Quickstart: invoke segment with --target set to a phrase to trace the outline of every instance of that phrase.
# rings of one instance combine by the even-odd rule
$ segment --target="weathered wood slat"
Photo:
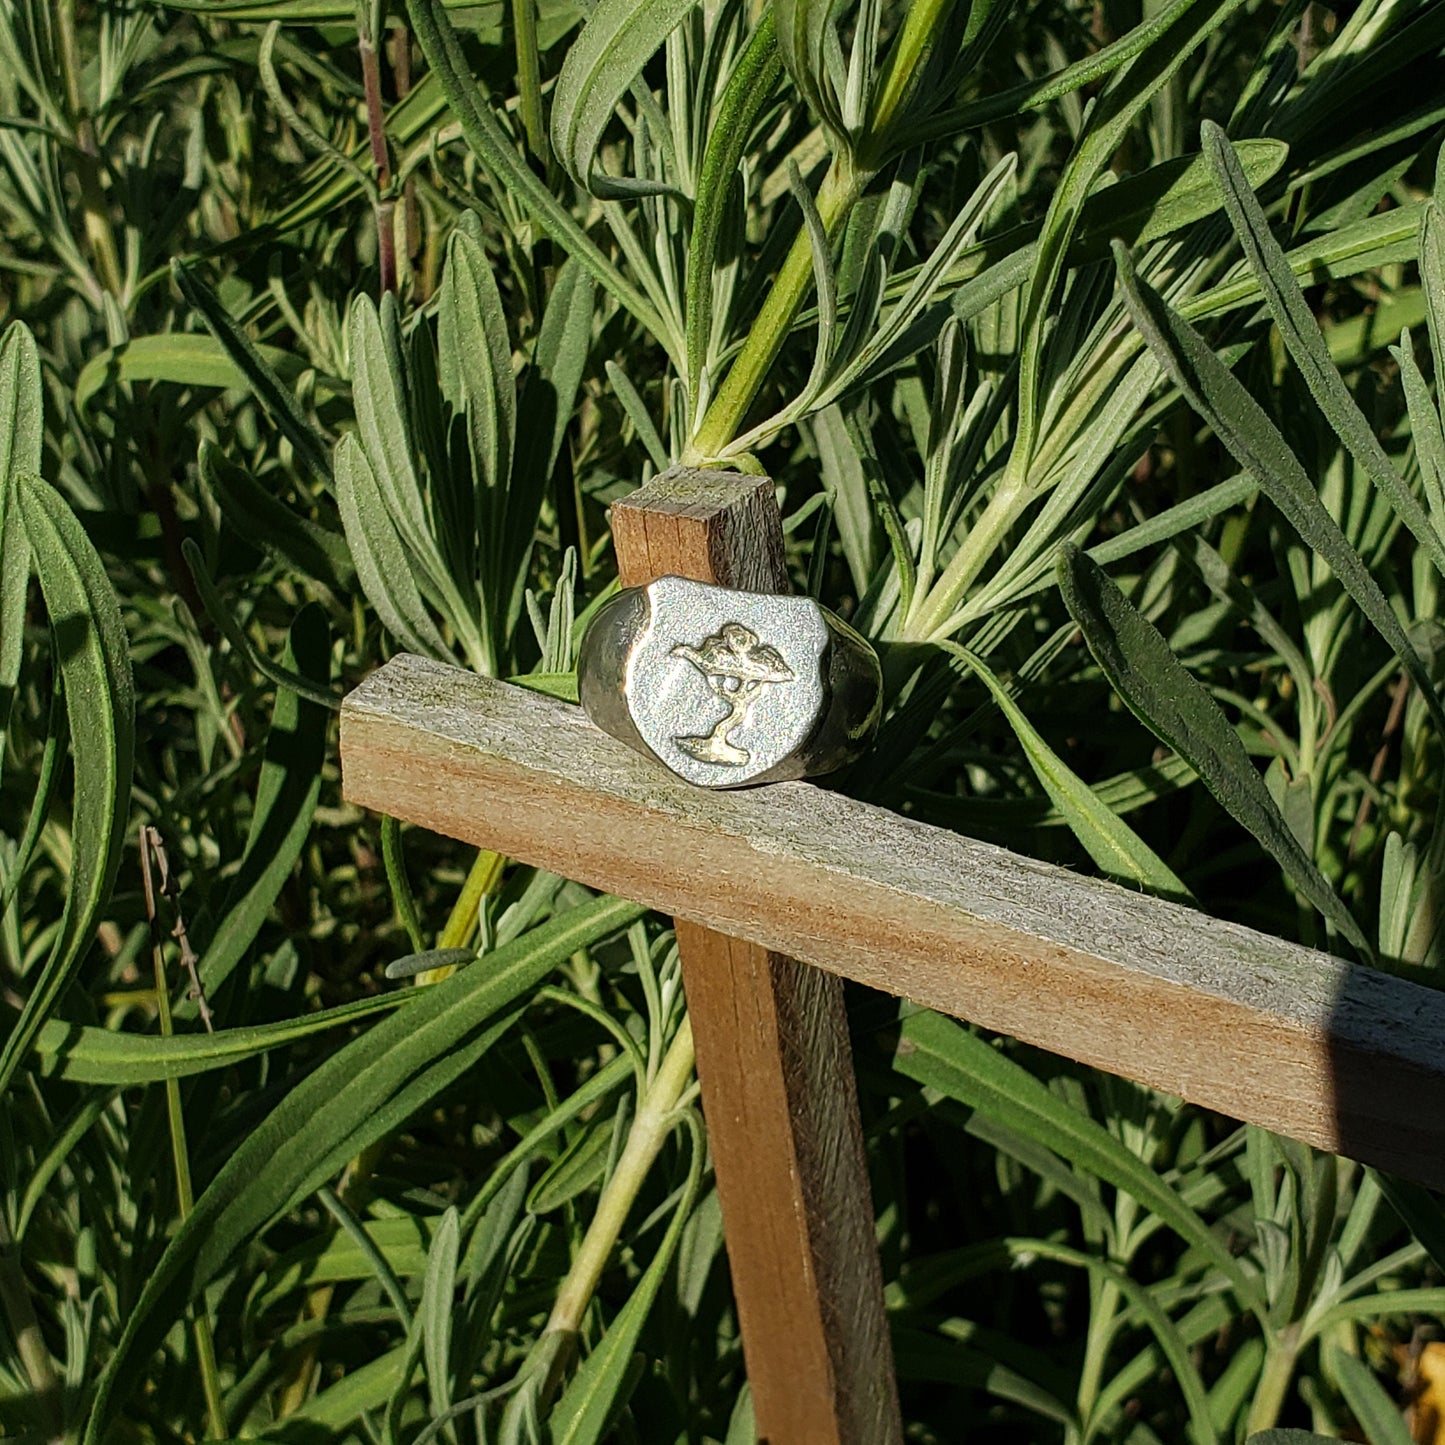
[[[902,1434],[841,980],[753,942],[680,920],[676,932],[758,1435],[765,1445],[901,1445]],[[621,582],[634,587],[668,574],[757,592],[787,590],[781,522],[772,482],[765,477],[674,468],[613,506],[610,520]]]
[[[899,816],[803,782],[718,794],[692,788],[593,728],[577,708],[435,663],[403,655],[353,691],[342,709],[342,754],[349,799],[522,859],[1260,1125],[1445,1188],[1445,994]]]

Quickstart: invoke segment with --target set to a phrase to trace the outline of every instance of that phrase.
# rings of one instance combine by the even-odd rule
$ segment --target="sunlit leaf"
[[[602,134],[620,100],[646,63],[699,0],[599,0],[575,42],[570,46],[555,86],[552,107],[552,141],[554,150],[575,180],[583,186],[590,185],[594,158]]]

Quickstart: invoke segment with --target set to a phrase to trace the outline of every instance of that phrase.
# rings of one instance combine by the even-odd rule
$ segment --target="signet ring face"
[[[644,587],[622,591],[597,612],[584,638],[578,663],[580,701],[594,723],[698,786],[722,788],[820,775],[843,765],[864,750],[876,726],[881,703],[881,676],[875,653],[862,637],[810,598],[745,592],[666,576]]]

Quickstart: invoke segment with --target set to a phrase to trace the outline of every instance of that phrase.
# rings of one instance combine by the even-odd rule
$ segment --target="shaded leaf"
[[[234,320],[219,299],[194,271],[177,260],[172,262],[171,273],[187,302],[199,313],[210,332],[274,422],[291,443],[302,463],[321,479],[330,479],[330,462],[324,442],[259,347]]]
[[[1320,555],[1411,675],[1439,724],[1445,727],[1445,716],[1427,669],[1368,569],[1322,502],[1316,488],[1262,407],[1192,326],[1138,276],[1124,247],[1115,245],[1115,257],[1129,312],[1155,355],[1193,407],[1210,423],[1220,440],[1254,478],[1308,546]]]
[[[1187,888],[1157,855],[1056,755],[1025,716],[1009,692],[982,661],[964,648],[953,645],[948,649],[961,658],[988,689],[1014,731],[1037,778],[1054,805],[1103,873],[1117,880],[1131,883],[1158,894],[1182,900],[1190,896]]]
[[[1127,1193],[1208,1258],[1232,1286],[1242,1303],[1254,1308],[1256,1290],[1223,1238],[1147,1165],[1101,1126],[1049,1091],[1045,1085],[982,1038],[941,1015],[926,1010],[915,1013],[904,1022],[894,1065],[896,1071],[982,1112],[1014,1132],[1034,1140],[1098,1178]]]
[[[73,513],[53,487],[36,475],[21,475],[14,490],[51,624],[55,665],[64,680],[74,762],[74,796],[71,829],[72,849],[63,918],[51,955],[35,977],[19,1018],[0,1047],[0,1093],[7,1087],[88,952],[118,871],[128,818],[134,753],[134,694],[127,640],[117,599],[101,561]]]
[[[1434,562],[1437,569],[1445,576],[1445,543],[1387,455],[1332,362],[1328,347],[1280,246],[1270,232],[1265,216],[1235,153],[1220,126],[1206,119],[1202,126],[1204,152],[1224,199],[1226,210],[1286,346],[1329,423],[1354,458],[1387,497],[1393,509]]]
[[[1331,1354],[1331,1366],[1345,1400],[1362,1428],[1370,1445],[1413,1445],[1412,1433],[1406,1428],[1400,1408],[1390,1398],[1371,1370],[1356,1357],[1336,1348]]]
[[[194,539],[187,537],[181,542],[181,552],[197,588],[207,615],[235,651],[258,673],[279,687],[288,689],[330,711],[340,711],[341,698],[314,684],[294,671],[271,662],[253,646],[210,576],[199,548]]]
[[[98,1445],[108,1431],[114,1409],[140,1378],[136,1365],[158,1347],[188,1303],[244,1245],[370,1145],[390,1134],[468,1069],[506,1032],[514,1016],[497,1018],[573,952],[632,923],[644,910],[621,900],[602,897],[552,919],[490,955],[487,969],[468,968],[418,993],[417,1001],[336,1053],[286,1096],[229,1157],[169,1242],[128,1319],[101,1378],[86,1429],[85,1445]]]
[[[329,708],[282,687],[277,692],[245,848],[238,870],[227,887],[212,936],[201,952],[200,979],[207,994],[212,996],[241,960],[257,936],[291,873],[307,840],[320,792],[330,721]],[[314,602],[301,610],[292,623],[283,667],[314,677],[329,678],[331,663],[331,636],[323,610]],[[185,998],[174,1007],[177,1017],[194,1016],[197,1002]]]
[[[1065,545],[1060,559],[1059,578],[1065,604],[1114,689],[1141,721],[1189,763],[1222,806],[1259,841],[1327,920],[1366,957],[1372,953],[1360,928],[1287,825],[1239,737],[1216,702],[1175,657],[1162,635],[1134,608],[1100,568],[1074,545]]]
[[[121,345],[101,351],[86,363],[75,383],[75,403],[83,411],[105,386],[119,382],[165,382],[181,386],[246,390],[251,388],[251,379],[215,335],[185,332],[133,337]],[[277,347],[253,343],[257,356],[271,369],[282,390],[293,385],[309,367],[300,356]],[[341,389],[336,382],[318,376],[318,392],[336,395]]]
[[[450,658],[451,652],[421,597],[408,556],[366,456],[354,437],[348,435],[338,444],[335,463],[336,493],[346,536],[363,592],[388,631],[410,651],[442,659]]]
[[[43,454],[43,395],[39,355],[33,335],[23,324],[11,323],[0,340],[0,764],[5,756],[4,740],[22,661],[26,599],[31,571],[30,547],[16,496],[19,475],[40,473]]]
[[[274,559],[325,586],[338,597],[345,597],[355,584],[355,571],[344,535],[297,513],[257,482],[249,472],[229,462],[211,441],[202,439],[199,452],[199,470],[225,518],[239,536],[262,547]]]

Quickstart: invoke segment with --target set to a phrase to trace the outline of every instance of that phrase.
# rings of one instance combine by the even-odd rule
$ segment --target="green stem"
[[[684,465],[698,465],[718,459],[739,431],[754,400],[783,345],[813,281],[812,247],[806,227],[799,231],[741,351],[711,404],[683,457]],[[846,158],[835,156],[816,197],[817,211],[831,242],[836,237],[862,192],[868,176],[856,170]]]
[[[82,80],[82,68],[75,21],[75,0],[63,0],[56,8],[58,43],[76,149],[76,176],[79,184],[84,232],[102,284],[114,297],[121,298],[124,287],[123,272],[100,178],[97,140],[93,121],[85,110]]]
[[[212,1330],[203,1295],[197,1304],[193,1325],[202,1384],[207,1406],[209,1438],[224,1440],[228,1437]],[[183,1224],[195,1208],[179,1082],[171,1077],[165,1083],[170,1135],[177,1191],[179,1220]],[[148,911],[152,913],[153,955],[160,1034],[167,1039],[174,1034],[168,984],[154,916],[154,900],[146,873]],[[143,837],[142,850],[148,849]]]
[[[1290,1324],[1269,1342],[1255,1395],[1251,1404],[1245,1432],[1246,1437],[1273,1428],[1277,1421],[1293,1376],[1300,1342],[1298,1324]]]
[[[957,605],[1016,519],[1025,497],[1021,481],[1014,481],[1006,471],[979,520],[969,531],[938,580],[926,596],[917,598],[913,617],[905,624],[904,637],[911,641],[935,640],[947,634],[949,620]]]
[[[529,149],[545,168],[549,165],[551,156],[542,102],[539,49],[537,36],[535,0],[511,0],[514,29],[521,117]]]
[[[404,927],[413,951],[419,953],[424,950],[425,944],[414,896],[406,870],[404,853],[400,833],[400,820],[383,814],[380,832],[384,868],[392,896],[395,914]]]
[[[1085,1351],[1076,1397],[1077,1417],[1086,1427],[1097,1403],[1104,1369],[1114,1334],[1114,1320],[1121,1297],[1119,1290],[1112,1281],[1105,1279],[1099,1283],[1096,1307],[1091,1311]]]
[[[497,885],[507,862],[506,857],[482,848],[477,853],[462,890],[438,939],[438,949],[465,947],[477,920],[482,901]],[[457,971],[454,964],[417,974],[416,984],[422,986],[439,982]]]
[[[545,1352],[553,1382],[560,1373],[581,1326],[582,1320],[633,1204],[676,1120],[676,1110],[692,1080],[695,1057],[690,1020],[684,1018],[666,1053],[656,1075],[641,1102],[615,1170],[603,1190],[595,1212],[552,1309],[542,1340],[555,1340],[555,1347]]]

